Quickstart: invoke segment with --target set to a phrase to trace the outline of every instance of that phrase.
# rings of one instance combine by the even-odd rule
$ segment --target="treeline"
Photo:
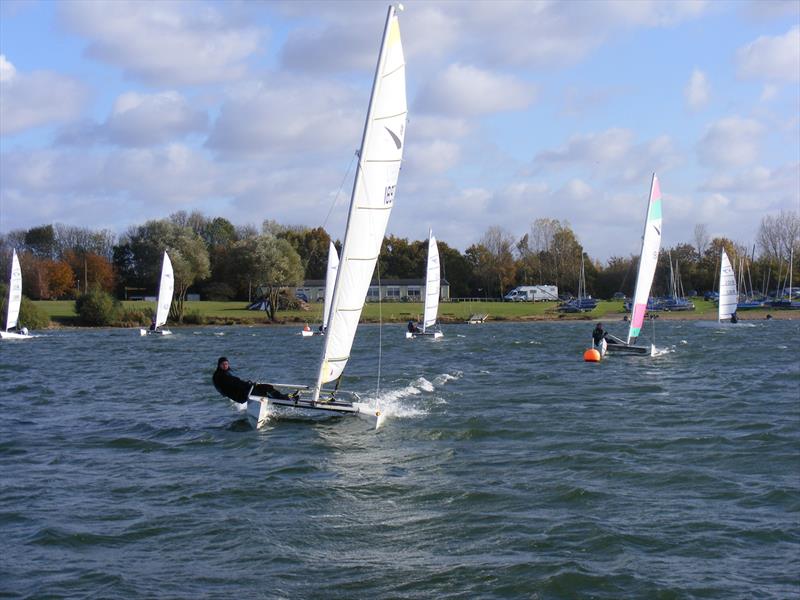
[[[324,279],[330,237],[324,229],[281,225],[267,220],[258,228],[252,225],[236,226],[223,217],[208,217],[198,212],[176,212],[168,218],[133,226],[118,237],[109,231],[55,224],[19,230],[0,236],[0,266],[7,282],[12,247],[18,252],[23,272],[23,293],[33,299],[76,298],[96,288],[123,299],[132,295],[155,295],[164,249],[169,252],[174,268],[176,287],[175,318],[183,318],[183,303],[190,290],[209,300],[246,300],[266,295],[272,307],[279,308],[286,288],[300,285],[304,279]],[[588,294],[605,299],[618,292],[631,296],[638,266],[638,256],[613,256],[603,264],[586,254],[568,222],[538,218],[520,240],[498,227],[490,227],[479,241],[462,252],[439,240],[443,276],[449,281],[451,297],[498,298],[517,285],[556,284],[562,294],[575,294],[583,260]],[[705,224],[696,225],[691,240],[663,250],[652,294],[666,294],[670,279],[670,261],[679,272],[683,289],[701,292],[716,288],[720,251],[724,247],[732,262],[740,267],[746,286],[759,291],[788,285],[788,267],[791,250],[800,256],[800,219],[795,211],[762,218],[755,245],[749,248],[728,238],[709,238]],[[428,241],[387,236],[379,260],[380,278],[423,278]]]

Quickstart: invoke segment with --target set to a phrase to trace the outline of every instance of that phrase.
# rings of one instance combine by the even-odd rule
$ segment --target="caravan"
[[[558,301],[558,288],[554,285],[538,285],[536,286],[520,286],[513,289],[503,297],[505,301]]]

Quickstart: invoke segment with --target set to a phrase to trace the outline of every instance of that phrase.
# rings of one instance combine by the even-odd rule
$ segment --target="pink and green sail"
[[[652,179],[638,272],[634,296],[631,323],[628,335],[628,343],[640,335],[658,259],[661,241],[662,218],[661,193],[658,178],[654,172]]]

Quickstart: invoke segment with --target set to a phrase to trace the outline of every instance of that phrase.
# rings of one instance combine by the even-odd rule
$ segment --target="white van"
[[[558,301],[558,290],[556,285],[538,285],[536,286],[520,286],[513,289],[503,297],[507,301]]]

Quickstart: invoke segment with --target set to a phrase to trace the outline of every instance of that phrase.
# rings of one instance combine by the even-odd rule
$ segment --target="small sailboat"
[[[720,268],[720,280],[718,310],[718,322],[734,322],[734,316],[737,310],[738,298],[738,293],[735,273],[725,250],[723,249],[721,253]]]
[[[560,312],[574,313],[581,312],[589,312],[595,309],[598,303],[597,300],[588,295],[587,290],[585,276],[584,255],[582,251],[578,285],[578,296],[560,305],[557,309]]]
[[[307,325],[301,332],[303,337],[310,337],[314,335],[324,335],[324,332],[327,328],[330,312],[330,308],[336,276],[339,264],[339,257],[334,244],[331,240],[329,247],[329,251],[326,274],[322,322],[319,329],[316,332],[311,330]]]
[[[20,265],[15,249],[12,255],[12,265],[11,274],[9,282],[9,294],[7,304],[7,314],[5,330],[0,331],[0,339],[13,339],[15,340],[28,339],[32,337],[28,332],[27,327],[18,328],[18,319],[20,310],[22,295],[22,278]],[[17,328],[17,331],[10,330]]]
[[[357,394],[340,391],[339,385],[347,363],[394,202],[403,153],[407,113],[405,65],[398,18],[394,6],[389,6],[360,149],[339,265],[334,283],[329,316],[316,382],[310,385],[271,384],[276,387],[292,388],[298,392],[290,398],[280,399],[250,395],[247,405],[247,417],[257,428],[267,421],[272,406],[279,406],[314,410],[337,414],[351,414],[375,418],[376,428],[382,424],[384,417],[379,406],[361,401]],[[333,388],[325,388],[325,384],[333,384]]]
[[[436,239],[429,230],[429,238],[426,275],[425,299],[422,328],[420,329],[412,323],[406,333],[406,338],[429,337],[435,339],[443,337],[443,333],[437,324],[441,277],[440,272],[440,259]]]
[[[607,352],[641,355],[655,355],[655,347],[652,343],[648,346],[635,344],[636,340],[640,335],[646,311],[651,288],[658,260],[662,233],[662,200],[659,182],[657,174],[653,173],[647,210],[638,271],[632,308],[632,314],[626,342],[610,334],[606,335]]]
[[[174,276],[172,264],[166,251],[164,253],[162,267],[156,311],[150,329],[140,328],[140,336],[153,335],[170,335],[173,333],[169,330],[159,328],[166,323],[173,297],[174,287]]]

